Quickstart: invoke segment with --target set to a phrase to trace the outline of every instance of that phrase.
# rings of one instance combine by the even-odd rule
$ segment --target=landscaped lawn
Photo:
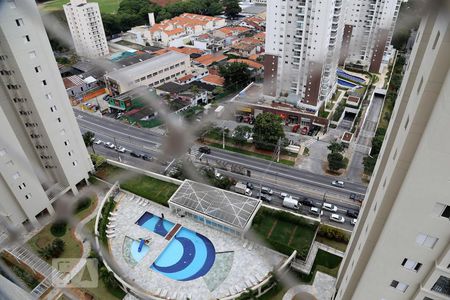
[[[88,2],[97,2],[99,5],[101,13],[114,13],[118,10],[119,5],[122,0],[88,0]],[[63,10],[63,5],[71,1],[69,0],[52,0],[42,4],[42,8],[47,11]]]
[[[167,206],[167,202],[173,193],[177,190],[178,186],[174,184],[156,179],[148,176],[142,175],[107,164],[103,164],[96,173],[96,176],[102,179],[112,183],[115,181],[114,177],[120,176],[120,178],[127,178],[126,180],[122,180],[120,183],[121,188],[130,192],[158,203]]]
[[[122,299],[125,295],[126,293],[120,289],[121,288],[112,290],[107,287],[106,286],[104,282],[99,277],[98,286],[99,287],[93,288],[84,288],[83,290],[88,293],[95,298],[92,298],[98,300],[111,299]],[[81,272],[85,271],[84,270],[84,269],[80,271]]]
[[[225,145],[225,150],[226,150],[238,153],[263,159],[268,160],[272,160],[272,156],[255,152],[250,151],[231,146]],[[280,159],[279,163],[281,163],[289,166],[293,166],[295,163],[295,161],[288,160],[284,159]],[[222,148],[222,144],[215,143],[211,143],[210,146],[217,148]]]
[[[69,225],[67,225],[67,231],[63,236],[58,238],[63,240],[65,244],[64,250],[59,258],[80,258],[82,253],[82,249],[81,244],[75,237],[71,232],[71,229]],[[50,231],[51,224],[49,224],[45,227],[37,234],[28,241],[28,244],[35,253],[37,254],[40,249],[52,243],[55,238]],[[51,263],[51,258],[47,262]],[[76,262],[74,260],[74,265]]]
[[[263,207],[258,212],[253,221],[252,228],[258,235],[266,241],[268,246],[273,248],[278,251],[287,255],[290,255],[294,249],[297,250],[298,255],[305,257],[313,241],[315,235],[315,231],[318,225],[315,221],[314,223],[301,217],[296,216],[283,211],[279,212],[268,208]]]
[[[324,244],[341,251],[344,252],[346,251],[347,245],[346,243],[338,242],[324,237],[318,236],[316,238],[317,243],[318,242]]]

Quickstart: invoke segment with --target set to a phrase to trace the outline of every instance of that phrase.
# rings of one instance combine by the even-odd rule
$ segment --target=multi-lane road
[[[213,148],[210,154],[202,155],[202,162],[213,160],[235,165],[251,171],[251,177],[221,170],[223,174],[245,182],[251,182],[257,186],[263,185],[273,189],[275,195],[285,192],[299,198],[309,198],[319,207],[323,201],[338,205],[338,213],[345,216],[346,209],[359,210],[359,203],[349,199],[350,193],[365,194],[366,186],[357,183],[345,182],[344,188],[340,188],[330,185],[334,178],[330,176],[319,175],[295,168],[240,154],[219,149]],[[95,151],[110,158],[161,173],[167,168],[167,162],[162,164],[157,162],[161,154],[160,147],[165,137],[161,134],[149,130],[129,126],[111,118],[98,116],[83,111],[75,110],[75,114],[82,132],[91,131],[95,133],[96,138],[106,142],[112,142],[131,151],[155,157],[154,161],[150,162],[144,161],[140,158],[131,157],[128,153],[121,153],[107,148],[102,145],[94,145]],[[271,205],[282,206],[282,201],[280,197],[274,196]],[[351,229],[349,219],[340,227]],[[328,212],[321,218],[328,221]]]

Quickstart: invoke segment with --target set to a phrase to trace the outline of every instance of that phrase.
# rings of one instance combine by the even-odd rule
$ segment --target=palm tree
[[[92,150],[95,155],[95,150],[93,146],[95,138],[95,134],[93,133],[94,132],[88,131],[83,134],[83,139],[86,146],[87,147],[91,147]]]

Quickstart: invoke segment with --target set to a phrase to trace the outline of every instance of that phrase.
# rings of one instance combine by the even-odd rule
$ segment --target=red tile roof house
[[[217,75],[207,75],[201,79],[201,83],[202,82],[213,85],[218,86],[223,86],[225,81],[226,80],[222,77]]]

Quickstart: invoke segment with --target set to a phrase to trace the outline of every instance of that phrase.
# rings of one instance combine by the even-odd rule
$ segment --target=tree
[[[328,166],[331,171],[337,171],[343,168],[345,168],[346,165],[345,164],[343,154],[334,152],[336,153],[331,152],[333,153],[328,154],[327,158],[328,162]]]
[[[212,90],[213,95],[218,95],[224,93],[224,91],[223,87],[219,86],[215,87],[213,91]]]
[[[88,131],[83,134],[83,139],[86,146],[87,147],[91,147],[91,148],[95,155],[95,150],[93,146],[95,138],[95,134],[93,132],[89,131]]]
[[[225,11],[224,12],[227,17],[231,19],[235,19],[239,14],[242,10],[239,4],[238,0],[224,0],[223,3]]]
[[[372,157],[371,156],[367,156],[363,158],[364,173],[371,175],[372,174],[375,167],[378,155],[376,155]]]
[[[335,142],[333,142],[326,148],[332,152],[330,153],[342,153],[344,150],[344,145],[341,143]]]
[[[249,136],[252,131],[252,129],[250,126],[240,125],[236,127],[232,137],[234,143],[238,145],[243,145],[247,140]]]
[[[236,63],[228,63],[220,66],[219,71],[220,75],[226,80],[224,84],[226,89],[230,90],[234,90],[243,86],[247,85],[250,81],[251,77],[251,73],[246,64],[240,63],[234,62]]]
[[[256,118],[253,130],[254,135],[253,136],[254,142],[256,147],[260,149],[273,150],[276,146],[279,139],[285,137],[282,125],[282,120],[280,116],[267,112],[259,114]]]

